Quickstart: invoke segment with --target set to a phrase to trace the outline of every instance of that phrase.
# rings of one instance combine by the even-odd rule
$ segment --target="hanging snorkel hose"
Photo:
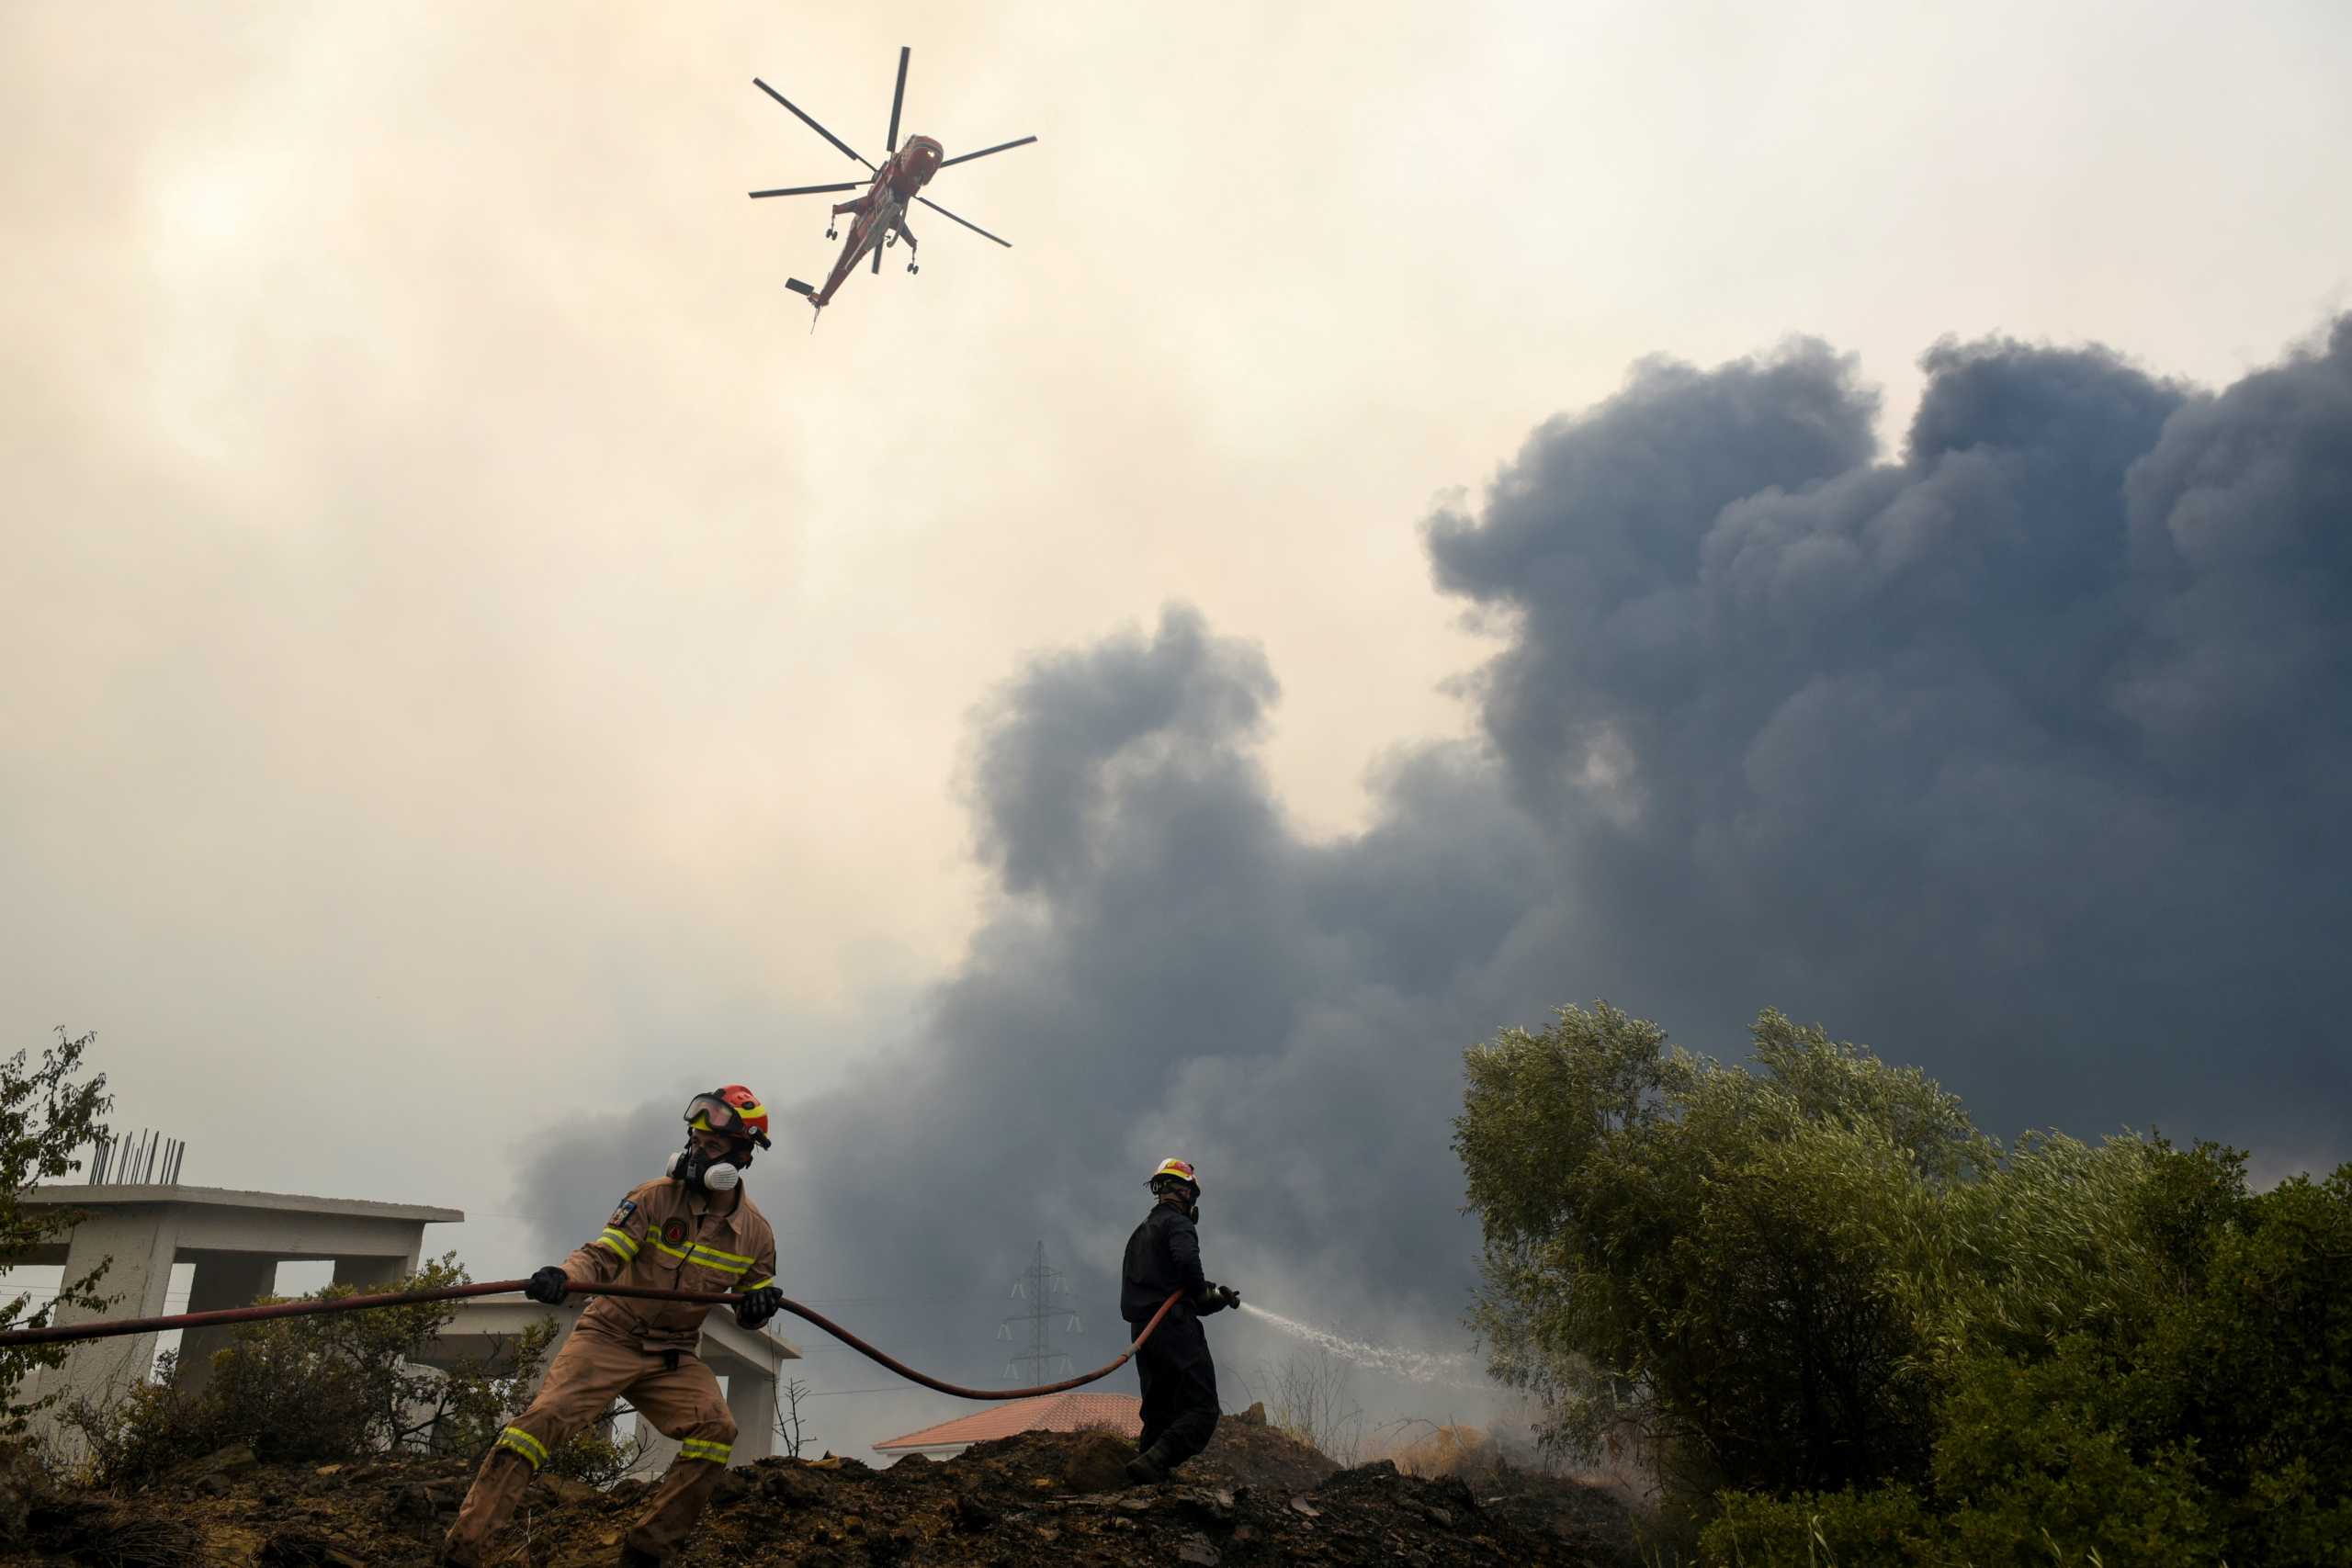
[[[0,1347],[55,1343],[335,1313],[380,1309],[523,1292],[529,1280],[513,1280],[424,1289],[388,1294],[295,1302],[145,1318],[118,1319],[0,1332]],[[787,1298],[780,1308],[808,1322],[868,1359],[917,1384],[960,1399],[1003,1402],[1060,1393],[1099,1381],[1126,1363],[1157,1329],[1182,1295],[1172,1292],[1120,1356],[1094,1371],[1049,1384],[1005,1390],[984,1390],[945,1382],[912,1369],[815,1311]],[[712,1305],[734,1305],[743,1299],[741,1293],[674,1291],[628,1285],[573,1282],[568,1293],[615,1296]]]

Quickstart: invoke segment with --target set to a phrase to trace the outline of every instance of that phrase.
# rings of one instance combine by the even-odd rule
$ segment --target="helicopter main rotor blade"
[[[1000,152],[1035,142],[1039,139],[1033,135],[944,160],[938,167],[943,168],[989,155]]]
[[[1011,243],[963,219],[927,198],[917,197],[917,202],[948,218],[961,225],[1007,248],[1012,248]]]
[[[876,165],[844,143],[808,115],[759,78],[754,77],[754,85],[851,159],[864,164],[870,170],[876,170]]]
[[[796,196],[805,194],[828,193],[859,189],[864,188],[865,182],[848,182],[797,187],[759,190],[747,193],[753,198]]]
[[[898,69],[897,79],[887,141],[888,150],[895,153],[902,102],[910,51],[909,47],[902,45]]]

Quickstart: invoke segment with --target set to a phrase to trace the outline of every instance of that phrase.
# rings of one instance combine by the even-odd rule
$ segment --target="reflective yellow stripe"
[[[665,1255],[683,1260],[689,1257],[688,1250],[673,1247],[657,1238],[650,1237],[657,1250]]]
[[[775,1283],[775,1276],[770,1276],[754,1282],[743,1285],[740,1288],[746,1292],[768,1288]]]
[[[751,1267],[755,1260],[750,1258],[728,1253],[700,1242],[692,1243],[694,1250],[738,1267],[739,1270]]]
[[[688,1438],[681,1442],[679,1453],[681,1459],[701,1460],[723,1465],[728,1464],[731,1457],[731,1444],[704,1439]]]
[[[716,1261],[707,1253],[698,1250],[694,1253],[692,1260],[707,1268],[729,1275],[741,1275],[750,1266],[745,1263],[723,1263]]]
[[[508,1427],[503,1429],[496,1446],[512,1450],[526,1460],[535,1472],[547,1461],[548,1452],[542,1444],[528,1433],[517,1427]]]
[[[633,1260],[639,1250],[639,1244],[623,1232],[607,1226],[595,1240],[615,1251],[626,1260]]]

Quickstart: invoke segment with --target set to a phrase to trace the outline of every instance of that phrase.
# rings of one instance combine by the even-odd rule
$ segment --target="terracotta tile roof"
[[[1140,1400],[1136,1395],[1068,1393],[993,1405],[977,1413],[873,1444],[876,1451],[890,1452],[924,1448],[977,1443],[1025,1431],[1069,1432],[1087,1427],[1106,1427],[1132,1439],[1141,1434]]]

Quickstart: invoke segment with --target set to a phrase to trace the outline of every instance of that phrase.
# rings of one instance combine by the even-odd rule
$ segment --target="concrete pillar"
[[[777,1387],[775,1376],[737,1372],[726,1378],[726,1399],[738,1428],[731,1460],[738,1465],[751,1463],[774,1452],[776,1438]]]
[[[72,1306],[61,1308],[53,1319],[62,1325],[103,1317],[145,1317],[164,1314],[176,1247],[177,1220],[168,1209],[140,1207],[95,1208],[71,1235],[63,1276],[68,1282],[81,1280],[103,1261],[108,1265],[96,1289],[112,1302],[102,1313]],[[83,1399],[102,1407],[147,1377],[154,1357],[156,1335],[150,1333],[87,1341],[69,1351],[65,1363],[43,1375],[38,1391],[42,1396],[62,1392],[65,1405]],[[45,1434],[74,1456],[79,1453],[79,1441],[64,1429],[54,1407],[44,1423]]]
[[[194,1253],[194,1273],[187,1311],[194,1313],[249,1306],[275,1290],[277,1260],[266,1255],[222,1252]],[[234,1342],[234,1325],[183,1331],[175,1386],[190,1391],[203,1387],[212,1378],[212,1357]]]

